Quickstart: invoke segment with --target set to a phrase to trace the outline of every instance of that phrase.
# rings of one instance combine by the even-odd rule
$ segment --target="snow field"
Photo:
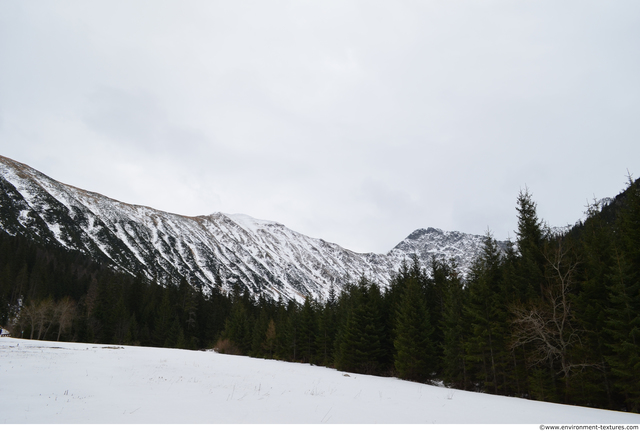
[[[640,423],[639,415],[538,402],[448,389],[394,379],[346,373],[322,367],[198,351],[141,347],[82,344],[2,338],[0,342],[0,423],[18,424],[23,423],[228,423],[303,423],[307,424],[342,423],[529,423],[537,424],[582,423]]]

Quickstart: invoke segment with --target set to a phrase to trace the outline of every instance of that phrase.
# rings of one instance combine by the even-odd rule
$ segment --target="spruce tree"
[[[537,215],[537,206],[533,199],[529,190],[525,188],[525,190],[521,191],[517,199],[518,225],[518,229],[516,233],[516,244],[519,255],[517,271],[519,298],[523,302],[535,297],[541,295],[541,287],[543,283],[543,275],[544,259],[542,252],[547,230]]]
[[[616,267],[609,287],[611,307],[608,311],[607,332],[613,341],[608,345],[614,353],[606,358],[616,378],[615,385],[620,391],[624,397],[624,401],[627,409],[633,412],[640,412],[640,282],[634,280],[628,275],[634,272],[624,255],[617,252],[615,258]]]
[[[598,407],[614,408],[612,388],[613,376],[605,358],[614,354],[609,347],[611,336],[605,332],[608,318],[607,310],[611,308],[608,291],[605,287],[613,277],[614,259],[613,230],[602,215],[600,205],[594,203],[588,207],[586,214],[587,218],[580,227],[580,259],[582,263],[580,275],[580,290],[576,293],[574,304],[576,320],[584,330],[578,352],[581,362],[594,364],[597,366],[578,370],[580,374],[580,389],[573,394],[574,400],[580,404],[592,404]]]
[[[172,328],[174,316],[173,309],[174,302],[172,301],[170,288],[167,287],[161,290],[161,302],[158,308],[152,311],[155,316],[152,335],[152,341],[154,346],[161,347],[165,346],[166,340],[170,330]]]
[[[299,338],[300,342],[299,359],[305,362],[314,363],[317,331],[317,326],[315,304],[309,297],[306,297],[300,312],[299,325]]]
[[[225,327],[221,337],[230,341],[233,348],[237,348],[240,352],[240,354],[247,354],[251,351],[252,341],[252,331],[254,322],[251,321],[251,317],[247,306],[244,301],[239,299],[233,304],[231,313],[225,324]]]
[[[259,357],[265,357],[265,346],[269,322],[269,318],[267,314],[267,310],[264,308],[260,308],[258,312],[258,316],[255,321],[252,333],[252,339],[250,356]]]
[[[467,286],[468,290],[468,296],[465,307],[465,317],[470,323],[470,333],[466,341],[467,360],[475,364],[474,377],[482,382],[482,386],[494,394],[505,393],[505,369],[510,358],[507,345],[508,330],[507,323],[508,314],[504,296],[501,290],[502,284],[501,256],[496,242],[488,231],[485,237],[482,251],[473,265]]]
[[[467,373],[467,366],[464,347],[468,334],[469,323],[464,317],[464,309],[466,298],[466,293],[463,282],[457,272],[455,264],[453,262],[449,268],[447,282],[443,290],[443,315],[441,323],[443,334],[442,359],[442,376],[444,381],[448,386],[466,390],[470,388],[470,382]]]
[[[433,377],[436,369],[436,360],[435,351],[432,339],[433,329],[431,325],[429,313],[425,298],[425,294],[422,290],[418,279],[413,277],[408,280],[403,293],[395,330],[396,334],[394,344],[396,352],[395,359],[395,367],[400,378],[421,382],[426,382]]]
[[[316,339],[316,350],[319,364],[326,365],[332,365],[334,353],[334,342],[337,330],[336,313],[336,305],[335,290],[331,288],[329,296],[325,304],[320,309],[318,313],[318,329]]]
[[[528,393],[527,374],[527,352],[523,347],[515,348],[511,345],[510,334],[507,334],[507,345],[509,348],[507,355],[509,358],[505,364],[505,394],[519,396]],[[520,303],[520,295],[517,286],[517,278],[516,274],[518,261],[518,257],[513,242],[507,239],[502,257],[501,271],[502,275],[500,292],[502,296],[502,300],[505,305],[507,310],[511,310]],[[513,316],[510,312],[506,317],[507,321],[504,323],[508,325]]]
[[[420,269],[416,259],[412,267],[412,272],[424,287],[425,297],[430,319],[430,324],[433,329],[432,339],[434,348],[434,353],[439,359],[443,354],[444,336],[442,324],[444,309],[444,291],[449,281],[450,273],[450,268],[448,263],[442,259],[438,259],[432,258],[430,264],[431,270],[428,277],[424,270]],[[442,367],[439,362],[437,371],[441,373]]]
[[[610,306],[606,323],[607,331],[613,341],[609,346],[614,353],[606,358],[616,378],[615,385],[624,397],[625,406],[629,411],[640,412],[640,181],[633,182],[630,177],[629,186],[623,195],[623,206],[615,223],[614,263],[611,280],[608,284]]]
[[[351,286],[348,290],[350,296],[347,301],[349,308],[346,313],[346,320],[341,330],[337,341],[336,368],[346,371],[358,372],[368,374],[378,374],[381,370],[381,364],[384,353],[381,346],[381,340],[383,332],[383,328],[380,314],[377,308],[377,298],[380,294],[379,287],[362,277],[357,286]]]

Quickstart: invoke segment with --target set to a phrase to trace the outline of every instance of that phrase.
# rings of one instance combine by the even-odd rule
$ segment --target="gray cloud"
[[[540,213],[552,225],[571,223],[581,217],[587,199],[614,195],[623,188],[627,168],[639,176],[640,52],[640,5],[633,1],[607,2],[416,2],[410,1],[236,2],[112,1],[106,2],[0,3],[0,153],[31,165],[60,180],[126,201],[190,215],[223,211],[279,221],[301,232],[342,244],[357,251],[387,251],[414,229],[429,226],[482,234],[488,227],[501,239],[516,227],[515,202],[519,190],[527,184],[538,202]]]

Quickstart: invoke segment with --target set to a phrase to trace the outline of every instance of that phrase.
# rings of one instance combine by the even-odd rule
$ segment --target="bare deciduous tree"
[[[55,310],[55,315],[58,325],[58,332],[57,341],[59,341],[61,333],[65,332],[71,325],[72,322],[75,315],[75,302],[68,297],[65,297],[56,305]]]
[[[21,315],[19,324],[20,328],[27,327],[31,328],[30,338],[33,339],[37,332],[37,339],[45,339],[49,330],[56,324],[58,325],[58,333],[57,340],[59,341],[61,333],[65,332],[70,326],[75,315],[75,304],[70,298],[66,297],[56,304],[52,299],[48,298],[37,303],[33,302],[22,308]]]
[[[30,339],[33,339],[37,328],[37,339],[41,339],[47,332],[51,324],[51,317],[53,306],[53,301],[50,299],[46,299],[38,303],[32,302],[23,308],[21,314],[21,320],[24,319],[26,324],[23,326],[30,326],[31,330]]]
[[[33,339],[34,334],[36,326],[39,320],[40,309],[39,305],[34,303],[35,302],[30,302],[28,305],[24,306],[21,312],[20,326],[22,326],[24,321],[24,326],[27,326],[31,328],[30,339]]]
[[[545,247],[544,256],[546,263],[545,274],[546,282],[542,289],[542,296],[536,300],[524,305],[515,305],[511,307],[513,329],[512,349],[526,345],[531,348],[530,366],[546,363],[551,367],[557,364],[568,388],[571,370],[575,368],[583,368],[594,364],[572,363],[569,356],[571,348],[574,344],[580,342],[580,329],[574,326],[572,316],[571,303],[569,294],[574,282],[578,263],[571,248],[565,245],[562,238],[557,238]]]

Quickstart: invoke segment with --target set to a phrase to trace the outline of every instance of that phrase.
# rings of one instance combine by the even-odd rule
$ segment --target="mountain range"
[[[305,297],[325,299],[333,287],[338,293],[345,283],[357,281],[362,275],[385,287],[404,262],[411,262],[414,256],[427,269],[432,258],[454,259],[463,278],[468,274],[472,262],[482,248],[483,236],[433,228],[417,229],[386,254],[356,253],[335,244],[298,233],[277,222],[256,219],[246,215],[217,213],[190,217],[121,202],[99,194],[61,183],[22,163],[0,156],[0,229],[11,235],[22,235],[34,241],[79,251],[95,259],[106,262],[115,269],[165,283],[176,283],[183,279],[206,292],[216,288],[227,292],[236,284],[248,289],[255,295],[263,294],[276,299],[303,301]]]

